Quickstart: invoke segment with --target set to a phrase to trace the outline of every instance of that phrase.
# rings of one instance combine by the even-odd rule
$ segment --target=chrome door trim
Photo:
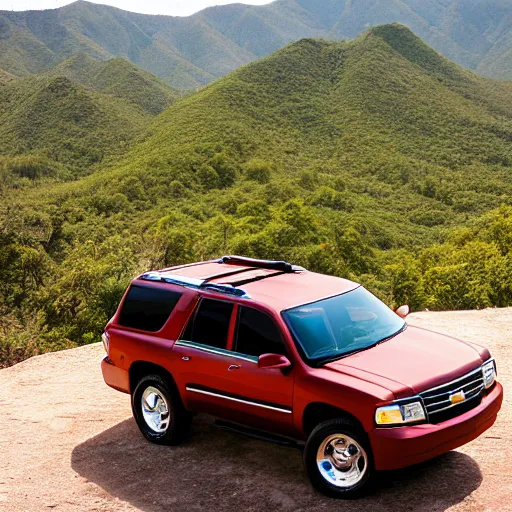
[[[185,386],[187,391],[206,395],[224,399],[258,407],[276,411],[288,414],[291,414],[293,410],[282,407],[279,407],[275,405],[269,405],[252,401],[247,399],[242,398],[234,397],[217,392],[204,390],[189,386]]]

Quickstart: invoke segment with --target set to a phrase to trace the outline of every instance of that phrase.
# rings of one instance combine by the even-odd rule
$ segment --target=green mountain
[[[395,24],[375,28],[353,42],[342,43],[305,39],[233,73],[167,110],[151,124],[147,140],[134,148],[128,159],[130,163],[138,159],[141,166],[157,159],[171,158],[185,147],[211,143],[223,144],[241,157],[267,158],[270,154],[286,176],[291,177],[314,160],[330,161],[335,168],[356,171],[352,161],[361,166],[363,154],[366,171],[378,169],[378,163],[392,154],[410,159],[410,173],[414,173],[415,162],[423,160],[432,165],[445,167],[448,173],[464,165],[483,165],[494,163],[511,166],[510,123],[512,115],[512,84],[480,78],[452,63],[430,48],[404,26]],[[394,178],[382,171],[383,179],[391,182]]]
[[[122,57],[155,74],[176,88],[194,88],[205,84],[246,64],[271,53],[295,40],[306,37],[322,37],[330,39],[354,38],[369,27],[385,23],[399,22],[408,26],[431,46],[459,64],[483,75],[512,79],[512,5],[506,0],[438,0],[427,2],[412,0],[278,0],[263,6],[236,4],[209,8],[186,18],[137,14],[81,1],[55,10],[19,12],[0,11],[0,68],[17,75],[42,72],[79,53],[104,60],[114,57]]]
[[[79,54],[59,64],[48,73],[54,76],[65,76],[73,81],[89,87],[98,92],[126,100],[140,107],[144,110],[154,115],[160,113],[172,104],[178,97],[178,93],[155,76],[138,68],[128,61],[122,58],[117,58],[106,61],[98,61],[84,54]]]
[[[125,150],[132,138],[140,132],[150,119],[150,115],[131,103],[107,95],[99,94],[62,76],[53,77],[41,76],[11,81],[0,88],[0,162],[5,169],[10,168],[22,176],[54,174],[56,168],[67,170],[73,175],[79,175],[93,165],[97,165],[107,157]],[[28,165],[36,165],[37,170],[19,170],[21,164]],[[50,169],[38,169],[49,165]]]
[[[257,257],[286,259],[314,270],[357,279],[392,305],[408,302],[413,308],[454,309],[512,305],[512,83],[481,78],[443,58],[402,25],[379,26],[348,42],[305,39],[238,70],[176,103],[151,121],[127,152],[74,182],[42,184],[5,192],[0,210],[0,306],[11,327],[0,335],[1,358],[10,361],[16,356],[11,347],[22,346],[23,355],[95,340],[131,277],[142,270],[234,253]],[[25,340],[37,339],[35,348]]]

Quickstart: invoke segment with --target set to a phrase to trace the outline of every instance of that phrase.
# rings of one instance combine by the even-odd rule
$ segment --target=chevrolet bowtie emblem
[[[451,394],[449,398],[451,403],[454,404],[456,404],[465,401],[466,397],[464,391],[459,391],[459,392]]]

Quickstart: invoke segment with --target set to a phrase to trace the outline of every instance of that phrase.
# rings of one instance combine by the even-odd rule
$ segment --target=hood
[[[418,327],[408,326],[405,330],[393,338],[374,347],[325,365],[325,368],[338,372],[352,375],[385,387],[394,393],[397,398],[407,397],[456,379],[473,370],[490,357],[488,351],[481,347]]]

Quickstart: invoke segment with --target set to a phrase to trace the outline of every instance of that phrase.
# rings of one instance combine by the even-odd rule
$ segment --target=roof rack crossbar
[[[231,283],[232,286],[236,287],[241,286],[269,278],[276,277],[288,273],[283,271],[279,271],[271,274],[266,274],[258,276],[235,282]]]
[[[239,269],[237,270],[224,273],[213,275],[205,278],[203,282],[203,286],[210,282],[218,279],[222,279],[228,277],[248,272],[255,270],[255,268],[245,268],[243,269]]]
[[[180,270],[186,268],[202,265],[210,263],[221,263],[221,259],[215,259],[213,260],[203,261],[190,263],[174,266],[164,268],[160,270],[161,272],[168,271],[166,272],[171,271]]]
[[[223,256],[218,262],[230,265],[245,265],[256,268],[260,268],[280,271],[284,273],[291,273],[305,270],[300,267],[297,267],[287,262],[283,261],[260,260],[251,258],[236,256]]]

